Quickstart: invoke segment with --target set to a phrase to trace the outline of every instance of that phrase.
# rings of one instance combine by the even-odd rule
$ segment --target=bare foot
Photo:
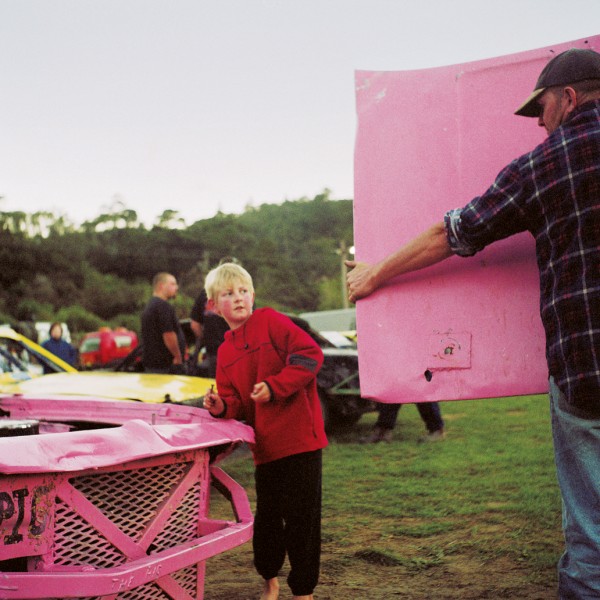
[[[260,600],[277,600],[279,596],[279,583],[277,578],[273,578],[265,581],[264,582],[263,590],[261,595]]]

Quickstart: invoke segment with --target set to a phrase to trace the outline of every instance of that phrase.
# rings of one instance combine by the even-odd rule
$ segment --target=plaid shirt
[[[537,259],[540,275],[540,300],[541,316],[546,334],[546,349],[549,371],[565,397],[567,411],[583,417],[600,418],[600,99],[578,107],[562,125],[534,150],[516,159],[501,171],[493,185],[481,196],[475,198],[463,208],[450,211],[445,215],[446,230],[453,253],[468,257],[491,243],[522,231],[529,231],[535,237]]]

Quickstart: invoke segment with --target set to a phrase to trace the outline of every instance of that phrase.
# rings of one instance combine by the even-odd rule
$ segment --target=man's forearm
[[[426,267],[431,266],[451,256],[452,252],[448,243],[444,223],[440,222],[434,225],[401,248],[373,266],[373,276],[377,287],[396,276],[419,270]]]
[[[346,265],[352,269],[347,276],[349,299],[353,302],[372,293],[387,281],[397,276],[430,266],[447,258],[452,254],[447,238],[444,223],[440,221],[396,251],[377,263],[373,264],[353,261],[346,261]]]
[[[167,348],[173,356],[173,364],[180,364],[183,362],[176,332],[167,332],[163,334],[163,340]]]

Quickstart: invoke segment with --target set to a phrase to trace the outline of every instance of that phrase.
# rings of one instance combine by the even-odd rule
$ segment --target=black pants
[[[321,506],[322,450],[289,456],[279,460],[257,466],[255,473],[257,500],[253,539],[254,563],[259,574],[266,580],[276,577],[283,565],[287,553],[291,569],[288,578],[288,585],[294,595],[311,595],[317,584],[319,575],[321,544]]]
[[[427,402],[423,403],[416,403],[418,411],[429,433],[435,432],[444,428],[444,422],[442,418],[439,403],[435,402]],[[403,404],[390,404],[382,403],[378,405],[379,416],[375,425],[383,429],[393,430],[396,424],[398,413]]]

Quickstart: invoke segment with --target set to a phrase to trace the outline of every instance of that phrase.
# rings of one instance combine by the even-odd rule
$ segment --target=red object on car
[[[83,368],[89,368],[101,366],[105,366],[128,355],[138,344],[137,333],[123,328],[116,328],[114,331],[109,328],[101,328],[99,331],[86,334],[83,339],[79,349],[80,357],[80,363]]]

